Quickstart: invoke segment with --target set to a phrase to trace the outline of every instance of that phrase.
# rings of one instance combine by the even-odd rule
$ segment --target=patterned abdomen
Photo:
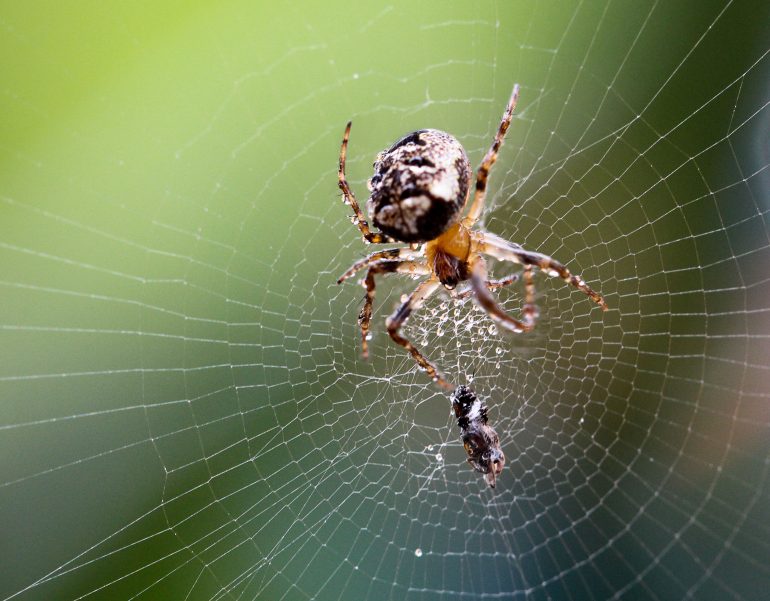
[[[375,173],[367,184],[371,194],[366,204],[373,224],[388,236],[403,242],[424,242],[434,239],[458,221],[468,195],[471,170],[467,155],[458,140],[449,134],[438,130],[426,129],[410,133],[379,154],[374,164]]]

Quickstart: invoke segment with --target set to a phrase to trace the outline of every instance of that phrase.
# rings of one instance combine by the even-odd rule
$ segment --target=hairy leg
[[[365,240],[370,243],[384,243],[395,242],[391,238],[379,232],[372,232],[369,228],[369,226],[353,192],[349,186],[346,179],[345,169],[347,149],[350,131],[353,122],[348,122],[345,131],[340,151],[338,177],[338,185],[343,194],[345,202],[350,205],[355,214],[355,222],[362,234]]]
[[[379,274],[394,273],[398,273],[418,275],[428,275],[430,271],[426,264],[410,261],[381,260],[371,265],[364,280],[364,286],[366,289],[366,294],[364,304],[359,314],[358,318],[362,339],[362,354],[364,358],[368,358],[368,341],[376,287],[375,276]]]
[[[486,287],[491,290],[495,290],[509,285],[519,280],[519,274],[512,274],[499,279],[487,280],[485,282]],[[455,299],[464,299],[473,295],[473,288],[471,286],[453,295]]]
[[[519,92],[519,85],[515,83],[511,96],[507,105],[497,132],[490,148],[487,152],[477,171],[475,191],[473,201],[468,214],[465,218],[463,222],[466,227],[470,229],[477,221],[482,213],[486,194],[487,180],[491,168],[496,161],[499,151],[511,122],[514,110],[518,100]]]
[[[440,282],[434,277],[421,283],[412,293],[396,310],[386,321],[387,330],[391,338],[410,353],[420,367],[426,371],[429,377],[440,386],[449,390],[454,389],[453,385],[440,373],[434,364],[430,361],[408,340],[400,334],[400,330],[412,312],[418,309],[428,297],[440,287]]]
[[[499,260],[514,262],[526,266],[534,266],[551,276],[558,277],[581,291],[588,296],[604,310],[608,309],[607,305],[602,296],[587,285],[581,277],[573,274],[563,264],[548,256],[540,253],[525,250],[518,246],[512,244],[497,236],[485,232],[481,232],[477,234],[476,249]]]
[[[476,299],[494,321],[504,328],[517,333],[529,331],[534,327],[537,314],[537,310],[532,302],[534,294],[534,287],[531,280],[531,273],[525,269],[525,285],[527,302],[522,309],[522,319],[518,320],[506,313],[499,305],[486,285],[487,277],[487,271],[484,259],[479,256],[472,265],[471,272],[471,284]]]
[[[398,262],[399,260],[414,259],[421,256],[419,251],[415,251],[408,247],[403,247],[375,252],[355,262],[336,282],[340,284],[360,270],[380,261],[393,261]]]

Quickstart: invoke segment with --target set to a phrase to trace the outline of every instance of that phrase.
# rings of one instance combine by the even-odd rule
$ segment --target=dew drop
[[[422,549],[421,548],[417,548],[414,552],[415,556],[419,558],[420,557],[422,557],[423,553]]]
[[[503,351],[502,347],[497,347],[496,350],[496,354],[500,355],[504,352]]]

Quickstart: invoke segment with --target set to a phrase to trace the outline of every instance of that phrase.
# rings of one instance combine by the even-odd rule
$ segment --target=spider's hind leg
[[[498,129],[491,146],[484,157],[477,171],[474,197],[468,214],[464,220],[465,227],[471,228],[479,219],[483,210],[486,193],[488,176],[496,160],[506,134],[511,123],[519,95],[519,84],[515,84]]]
[[[372,232],[354,194],[347,181],[345,172],[347,149],[352,122],[348,121],[346,128],[340,150],[338,176],[338,185],[343,194],[344,201],[350,205],[354,212],[354,221],[366,241],[370,243],[390,243],[396,241],[380,232]]]

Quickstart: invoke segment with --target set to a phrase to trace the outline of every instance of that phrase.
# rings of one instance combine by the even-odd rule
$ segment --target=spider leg
[[[366,294],[364,304],[359,314],[358,318],[362,339],[362,354],[364,358],[368,358],[368,341],[376,287],[375,276],[379,274],[396,273],[401,273],[417,275],[426,275],[430,273],[428,266],[423,263],[412,261],[380,260],[370,265],[364,280],[364,286],[366,289]]]
[[[519,92],[519,85],[515,83],[511,96],[492,144],[481,163],[477,171],[475,189],[473,201],[468,214],[463,221],[464,225],[470,229],[478,220],[481,215],[483,209],[486,193],[487,179],[492,166],[496,161],[498,153],[511,122],[514,110],[518,100]]]
[[[454,389],[453,385],[446,380],[433,363],[426,358],[412,343],[400,334],[400,329],[412,312],[418,309],[428,297],[440,287],[440,283],[437,278],[433,277],[422,282],[402,304],[386,319],[386,327],[391,338],[398,344],[408,350],[420,367],[426,371],[429,377],[440,386],[449,390]]]
[[[512,274],[503,278],[494,280],[486,280],[485,284],[488,289],[493,290],[504,287],[516,282],[519,278],[518,274]],[[469,287],[458,293],[454,294],[454,298],[460,300],[470,297],[473,293],[473,287]]]
[[[514,245],[495,235],[480,231],[476,249],[499,260],[509,261],[527,266],[534,266],[551,276],[558,277],[580,290],[588,296],[602,308],[605,312],[608,307],[602,296],[587,285],[581,277],[571,273],[567,267],[549,256],[539,253],[525,250],[518,246]]]
[[[413,259],[421,255],[420,251],[415,251],[408,247],[398,248],[375,252],[355,262],[336,282],[340,284],[360,270],[375,263],[385,260],[398,262],[399,259]]]
[[[518,320],[507,314],[499,305],[486,285],[487,277],[486,263],[482,257],[478,256],[472,267],[471,276],[471,285],[476,299],[479,303],[496,323],[505,328],[516,333],[530,331],[534,326],[538,315],[537,310],[533,302],[534,298],[534,287],[532,280],[531,268],[524,270],[524,274],[526,297],[526,303],[522,309],[522,319]]]
[[[340,151],[338,177],[338,184],[343,194],[345,202],[350,205],[355,214],[354,219],[365,240],[370,243],[386,243],[395,242],[393,239],[379,232],[373,232],[371,231],[363,213],[360,208],[356,198],[346,179],[345,168],[347,149],[350,131],[352,124],[349,120],[346,127]]]

